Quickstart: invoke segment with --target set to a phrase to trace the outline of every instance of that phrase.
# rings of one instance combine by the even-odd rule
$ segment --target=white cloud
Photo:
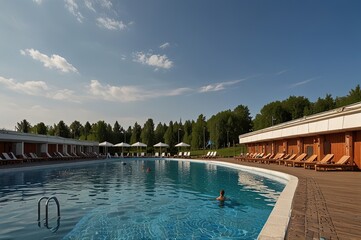
[[[50,57],[42,53],[37,50],[31,49],[27,49],[25,50],[20,50],[21,55],[26,55],[30,56],[35,60],[39,61],[43,63],[45,68],[46,67],[52,69],[54,68],[66,73],[71,72],[78,72],[76,68],[72,65],[68,63],[66,59],[58,55],[54,54]]]
[[[276,75],[281,75],[289,71],[290,70],[284,70],[277,72]]]
[[[43,81],[27,81],[23,83],[22,83],[10,78],[5,78],[0,76],[0,85],[4,85],[7,88],[11,90],[16,92],[33,96],[40,96],[45,97],[51,99],[60,100],[64,100],[74,102],[79,102],[78,97],[73,93],[75,92],[67,89],[60,90],[56,90],[52,89]]]
[[[89,93],[98,98],[108,101],[130,102],[133,101],[143,101],[149,99],[160,97],[171,96],[176,96],[184,94],[193,90],[187,88],[180,88],[172,90],[156,90],[158,91],[150,90],[146,90],[139,87],[133,86],[119,86],[103,85],[97,80],[91,80],[89,87]]]
[[[42,0],[34,0],[32,1],[39,5],[43,4],[42,3]]]
[[[133,60],[140,63],[158,68],[160,68],[169,69],[173,67],[173,63],[171,60],[170,61],[166,55],[146,54],[142,52],[138,52],[134,54],[134,58]]]
[[[247,79],[240,79],[242,80],[238,80],[225,82],[218,83],[206,85],[207,86],[202,86],[199,90],[200,93],[211,92],[220,91],[225,89],[227,87],[225,86],[230,86],[238,83]]]
[[[80,23],[82,23],[82,22],[84,18],[81,13],[80,14],[79,8],[76,2],[74,1],[76,0],[65,0],[65,6],[68,10],[71,13],[75,16]]]
[[[112,7],[112,2],[108,0],[99,0],[101,6],[109,9]]]
[[[5,78],[0,76],[0,84],[4,85],[9,89],[17,92],[24,93],[30,95],[37,95],[41,94],[45,91],[49,89],[46,83],[42,81],[29,81],[22,83],[17,82],[13,79],[9,78]]]
[[[164,49],[168,48],[169,46],[170,48],[170,43],[167,42],[159,46],[159,48]]]
[[[80,102],[73,96],[75,96],[75,92],[71,90],[67,89],[63,89],[61,90],[57,90],[52,93],[47,95],[47,97],[57,100],[64,100],[76,102]]]
[[[318,78],[311,78],[309,79],[308,79],[304,81],[298,82],[291,85],[290,84],[290,88],[294,88],[308,83]]]
[[[97,24],[100,28],[101,27],[111,30],[122,30],[126,28],[126,24],[125,24],[121,21],[116,21],[118,20],[111,19],[107,17],[108,18],[103,18],[99,17],[101,18],[97,18]]]
[[[96,12],[96,10],[94,8],[91,0],[84,0],[84,3],[87,8],[94,12]]]

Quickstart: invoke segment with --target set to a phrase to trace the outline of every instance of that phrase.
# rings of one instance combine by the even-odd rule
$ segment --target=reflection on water
[[[277,200],[280,194],[280,192],[275,191],[272,187],[272,182],[265,178],[263,178],[257,175],[251,174],[247,174],[246,172],[240,171],[238,173],[238,184],[244,187],[242,188],[248,191],[260,193],[258,195],[264,197],[266,202],[270,202],[275,203]]]

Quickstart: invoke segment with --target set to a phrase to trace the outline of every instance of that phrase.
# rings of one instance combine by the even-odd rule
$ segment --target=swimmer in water
[[[226,200],[226,197],[224,196],[225,192],[223,189],[220,191],[220,196],[217,197],[216,200],[223,202]]]
[[[151,168],[149,166],[146,170],[146,172],[149,172],[147,173],[151,172]]]

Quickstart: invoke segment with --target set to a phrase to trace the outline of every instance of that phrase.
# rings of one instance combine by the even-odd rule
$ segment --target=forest
[[[139,141],[145,143],[150,147],[159,142],[164,142],[171,146],[171,151],[174,145],[182,141],[190,144],[192,150],[208,148],[215,148],[215,149],[233,146],[238,143],[238,135],[258,130],[305,116],[315,114],[359,102],[361,101],[361,91],[359,84],[353,90],[352,88],[346,96],[333,98],[329,93],[323,98],[319,97],[314,103],[302,96],[291,96],[282,101],[277,100],[264,105],[258,114],[252,119],[248,106],[240,105],[232,110],[227,110],[219,112],[208,119],[201,113],[196,120],[187,120],[183,123],[170,121],[168,124],[159,122],[156,126],[154,122],[150,117],[142,126],[135,122],[133,126],[124,127],[116,121],[113,125],[101,120],[95,123],[91,123],[87,122],[83,124],[76,120],[69,125],[61,120],[56,124],[50,125],[46,125],[42,122],[33,125],[25,119],[17,123],[16,130],[20,132],[37,134],[58,136],[83,140],[89,140],[102,142],[107,141],[115,144],[122,142],[126,142],[131,144]]]

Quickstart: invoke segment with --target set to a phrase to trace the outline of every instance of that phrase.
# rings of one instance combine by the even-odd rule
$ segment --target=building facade
[[[7,153],[12,152],[16,155],[20,155],[30,153],[35,153],[40,156],[46,153],[52,154],[56,152],[72,154],[77,154],[83,152],[99,152],[99,143],[92,141],[83,141],[74,139],[70,139],[54,136],[40,135],[36,134],[24,133],[14,131],[4,130],[0,130],[0,153]]]
[[[239,137],[239,143],[246,145],[248,152],[252,152],[277,153],[281,152],[293,154],[307,153],[307,155],[317,154],[319,161],[327,154],[333,153],[335,160],[339,159],[344,155],[350,156],[351,163],[355,163],[360,170],[361,168],[361,103],[354,104],[318,114],[308,116],[260,130],[241,135]]]

